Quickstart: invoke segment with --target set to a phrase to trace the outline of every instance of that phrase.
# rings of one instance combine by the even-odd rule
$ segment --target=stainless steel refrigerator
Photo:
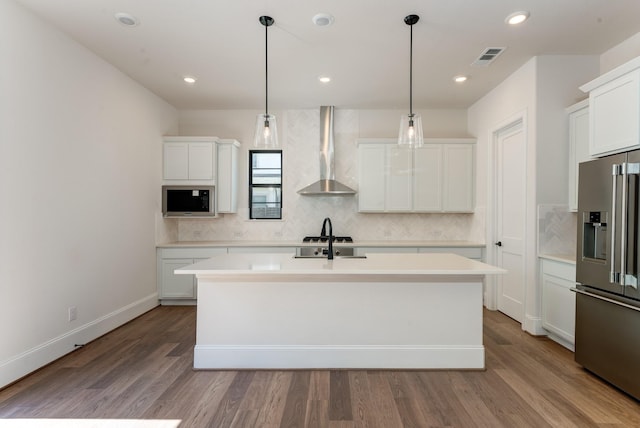
[[[578,220],[576,275],[576,311],[575,360],[585,368],[640,400],[640,296],[639,285],[640,247],[640,150],[610,156],[579,164]]]

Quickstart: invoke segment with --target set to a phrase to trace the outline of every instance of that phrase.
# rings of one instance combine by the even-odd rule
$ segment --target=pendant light
[[[414,114],[412,108],[412,77],[413,31],[413,25],[419,21],[419,15],[409,15],[404,18],[404,23],[410,26],[410,75],[409,114],[401,116],[400,131],[399,130],[398,145],[409,148],[420,147],[424,144],[421,118],[419,114]]]
[[[259,21],[265,28],[265,114],[259,114],[257,118],[254,141],[254,147],[259,148],[274,148],[279,146],[278,140],[277,125],[275,116],[268,113],[268,27],[274,24],[274,18],[267,16],[260,16]]]

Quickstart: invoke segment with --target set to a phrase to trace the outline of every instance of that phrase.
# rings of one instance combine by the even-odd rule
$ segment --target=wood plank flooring
[[[546,338],[535,338],[521,331],[519,324],[498,312],[484,311],[484,332],[487,371],[389,371],[367,370],[271,371],[193,371],[192,366],[196,311],[194,307],[158,307],[126,325],[100,338],[0,392],[0,418],[66,418],[181,419],[180,427],[382,427],[640,427],[640,403],[587,372],[574,362],[572,353]]]

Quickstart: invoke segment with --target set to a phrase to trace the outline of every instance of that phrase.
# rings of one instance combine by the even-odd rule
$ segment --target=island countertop
[[[360,275],[460,275],[464,276],[476,275],[500,274],[505,272],[503,269],[457,255],[446,253],[414,254],[396,254],[374,253],[362,257],[348,257],[329,260],[325,258],[296,258],[289,254],[220,254],[203,261],[176,270],[175,274],[194,274],[198,276],[215,275],[268,276],[279,275],[343,275],[347,276]]]
[[[294,241],[290,240],[251,241],[231,240],[226,241],[221,240],[219,241],[178,241],[161,243],[156,245],[157,248],[183,248],[188,247],[192,248],[205,247],[289,247],[326,246],[326,243]],[[335,246],[362,247],[395,247],[399,248],[414,247],[430,248],[437,247],[466,248],[484,248],[485,244],[480,242],[472,241],[450,240],[356,240],[353,242],[335,243]]]
[[[194,369],[325,369],[329,368],[390,369],[483,369],[485,365],[482,324],[484,276],[505,273],[503,269],[450,253],[367,254],[366,258],[294,258],[293,254],[255,253],[224,253],[176,270],[176,274],[196,274],[198,303]]]

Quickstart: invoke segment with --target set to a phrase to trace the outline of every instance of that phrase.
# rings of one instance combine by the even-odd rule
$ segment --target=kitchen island
[[[381,368],[416,369],[484,368],[484,348],[482,340],[483,276],[504,273],[502,269],[452,254],[371,254],[364,258],[295,258],[288,254],[223,254],[177,270],[175,274],[196,274],[198,285],[196,344],[194,351],[194,369],[243,369]]]

